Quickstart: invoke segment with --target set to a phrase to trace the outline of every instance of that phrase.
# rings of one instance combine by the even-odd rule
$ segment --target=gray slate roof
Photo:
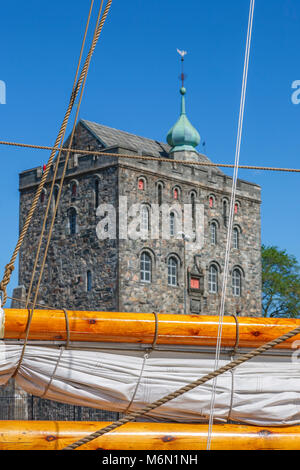
[[[141,152],[149,156],[164,157],[169,157],[170,145],[146,138],[138,136],[119,130],[96,123],[85,120],[79,121],[102,143],[103,143],[105,147],[111,147],[118,146],[124,148],[135,150],[139,153]]]
[[[81,119],[80,121],[101,143],[105,147],[118,147],[135,150],[138,154],[156,157],[168,158],[171,147],[166,143],[162,143],[158,141],[143,137],[137,136],[133,134],[106,126],[93,122]],[[212,163],[210,159],[204,155],[199,154],[199,161]],[[214,167],[214,171],[220,174],[224,174],[223,171],[216,167]]]

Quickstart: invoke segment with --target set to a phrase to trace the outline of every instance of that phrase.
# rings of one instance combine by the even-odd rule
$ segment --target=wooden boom
[[[97,342],[134,343],[148,344],[153,342],[155,330],[155,314],[81,311],[68,311],[68,315],[71,341]],[[158,314],[158,345],[216,346],[219,318],[214,316]],[[273,319],[246,317],[239,317],[239,346],[243,348],[253,348],[258,347],[294,329],[300,325],[300,320],[290,319]],[[35,310],[30,329],[29,340],[66,340],[66,322],[64,312],[60,310]],[[4,322],[4,328],[2,328],[2,339],[24,339],[28,317],[28,311],[23,309],[5,309]],[[236,340],[236,323],[233,317],[224,317],[222,347],[234,347]],[[294,341],[300,340],[300,334],[277,347],[283,349],[290,349]]]
[[[81,450],[205,450],[208,430],[208,425],[190,424],[146,423],[129,423],[79,448]],[[0,450],[59,450],[109,424],[105,422],[14,421],[0,421]],[[266,428],[237,425],[213,425],[212,443],[211,450],[298,450],[300,446],[300,427]]]

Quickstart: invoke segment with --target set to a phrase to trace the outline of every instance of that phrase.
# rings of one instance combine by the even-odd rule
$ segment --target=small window
[[[90,270],[88,270],[87,273],[87,292],[90,292],[92,289],[92,274]]]
[[[178,264],[177,260],[173,257],[170,257],[168,261],[168,285],[173,286],[177,286],[178,284]]]
[[[44,205],[46,193],[45,190],[42,190],[40,197],[40,201],[42,205],[43,203]]]
[[[72,197],[76,197],[77,195],[77,186],[76,182],[73,182],[71,188]]]
[[[179,200],[179,189],[177,188],[175,188],[173,192],[174,201],[175,200]]]
[[[99,180],[97,179],[96,178],[94,184],[95,200],[95,208],[97,209],[99,205]]]
[[[233,245],[235,249],[239,249],[239,232],[238,228],[234,228],[233,231]]]
[[[192,191],[190,198],[191,198],[192,212],[192,218],[193,224],[195,224],[196,214],[196,194],[193,192]]]
[[[141,256],[140,263],[140,279],[142,282],[151,283],[152,279],[152,262],[151,258],[149,254],[144,252]]]
[[[145,183],[144,179],[140,178],[138,181],[138,188],[140,191],[144,191],[145,189]]]
[[[175,236],[176,227],[175,214],[176,213],[172,212],[170,214],[170,236],[173,237]]]
[[[142,206],[141,213],[141,230],[144,231],[148,231],[149,229],[149,210],[147,206]]]
[[[77,231],[77,214],[75,209],[73,208],[72,207],[69,211],[69,223],[70,235],[75,235]]]
[[[214,222],[213,221],[210,225],[210,231],[211,245],[214,245],[214,247],[217,243],[217,224]]]
[[[58,186],[55,186],[53,190],[53,196],[55,205],[56,203],[58,198],[59,188]]]
[[[225,199],[223,202],[223,218],[225,227],[227,227],[228,219],[228,203]]]
[[[162,197],[163,187],[161,183],[159,183],[157,187],[157,193],[158,203],[160,207],[162,204]]]
[[[215,265],[211,265],[209,269],[209,281],[208,279],[209,287],[209,292],[213,294],[216,294],[218,291],[218,270],[216,266]]]
[[[213,196],[210,196],[209,199],[209,207],[212,209],[214,206],[214,200]]]
[[[233,295],[236,297],[240,297],[241,295],[241,273],[239,269],[234,269],[232,275],[232,287]]]
[[[239,210],[239,205],[237,202],[235,205],[235,209],[234,210],[235,214],[238,214]]]

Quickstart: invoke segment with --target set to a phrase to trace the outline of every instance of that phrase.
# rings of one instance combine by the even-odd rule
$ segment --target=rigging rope
[[[219,321],[214,370],[218,369],[219,365],[221,346],[223,324],[228,277],[231,246],[234,215],[234,210],[236,198],[237,184],[240,157],[240,153],[244,119],[245,103],[248,77],[249,61],[250,55],[253,24],[255,0],[250,0],[250,5],[248,25],[246,46],[243,75],[242,88],[239,115],[237,139],[236,145],[234,171],[232,185],[232,189],[227,237],[223,277]],[[214,417],[217,377],[213,380],[209,422],[207,442],[207,450],[211,449],[212,430]]]
[[[169,163],[173,163],[174,159],[167,158],[146,156],[144,155],[135,155],[114,153],[92,150],[94,151],[89,150],[61,148],[62,152],[68,151],[79,154],[84,155],[104,156],[109,157],[115,157],[129,159],[133,159]],[[281,172],[300,173],[300,169],[294,168],[260,166],[240,165],[238,169]],[[14,146],[24,148],[43,150],[52,150],[59,151],[61,147],[41,146],[37,145],[20,143],[5,141],[0,141],[0,145]],[[176,158],[175,162],[180,164],[200,166],[227,168],[234,168],[234,164],[225,164],[209,162],[200,162],[184,160],[177,160]]]
[[[30,283],[27,296],[27,301],[25,307],[26,309],[30,301],[31,293],[33,286],[34,279],[37,268],[41,246],[45,230],[48,217],[53,194],[54,187],[58,170],[62,152],[62,147],[65,136],[66,130],[65,128],[61,141],[61,145],[56,161],[54,173],[52,180],[52,184],[44,217],[37,250],[33,269]],[[91,17],[92,10],[93,8],[94,0],[91,0],[91,3],[87,21],[78,62],[73,85],[72,93],[74,92],[76,85],[78,77],[81,62],[85,45]],[[33,301],[33,307],[35,304]]]
[[[3,304],[5,304],[7,299],[7,285],[9,284],[12,273],[14,269],[14,264],[30,224],[43,188],[47,179],[52,166],[56,151],[53,149],[50,156],[35,195],[30,209],[20,235],[16,246],[10,261],[6,266],[4,275],[0,285],[0,290],[3,294]],[[69,104],[62,124],[54,146],[54,148],[58,148],[66,128],[73,107],[88,68],[91,56],[92,56],[99,38],[111,5],[112,0],[108,0],[105,10],[97,30],[97,32],[81,72],[75,88],[72,92]]]
[[[135,421],[136,418],[140,417],[170,401],[204,384],[218,376],[226,372],[231,371],[238,366],[258,356],[300,333],[300,326],[290,332],[246,354],[239,356],[238,358],[217,370],[212,372],[185,386],[150,404],[138,411],[131,413],[125,417],[85,437],[66,447],[61,450],[74,450],[79,447],[90,442],[95,439],[129,422]]]

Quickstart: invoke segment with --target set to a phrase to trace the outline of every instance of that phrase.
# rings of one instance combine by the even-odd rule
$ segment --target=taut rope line
[[[250,4],[248,25],[243,75],[242,88],[239,115],[237,139],[236,145],[234,171],[232,183],[232,192],[231,196],[229,220],[228,226],[223,278],[218,329],[218,331],[215,360],[215,364],[214,369],[217,370],[219,365],[221,346],[223,323],[225,308],[225,303],[229,270],[230,253],[231,249],[232,234],[236,196],[241,144],[243,127],[248,74],[253,24],[255,0],[250,0]],[[213,382],[209,422],[207,444],[207,450],[210,450],[211,446],[212,431],[215,405],[215,401],[217,381],[217,376]]]
[[[61,150],[65,152],[69,150],[70,152],[85,155],[103,156],[142,160],[169,163],[173,163],[175,160],[168,158],[154,157],[142,155],[134,155],[114,153],[92,150],[74,149],[46,146],[41,146],[37,145],[20,143],[5,141],[0,141],[0,145],[14,146],[22,148],[27,148],[37,150],[53,150],[57,151]],[[296,173],[300,173],[300,169],[294,168],[275,167],[247,165],[240,165],[239,169],[263,171],[285,172]],[[181,164],[212,167],[229,168],[234,168],[234,164],[225,164],[209,162],[199,162],[183,160],[177,160],[176,158],[175,162]]]

